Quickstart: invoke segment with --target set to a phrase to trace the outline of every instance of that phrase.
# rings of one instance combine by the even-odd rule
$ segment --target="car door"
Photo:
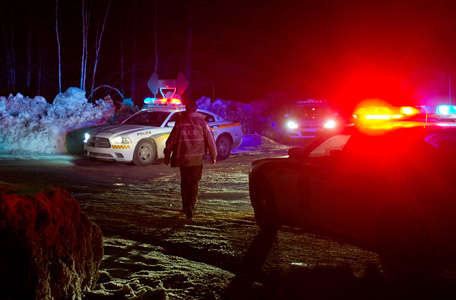
[[[349,139],[351,135],[335,135],[325,140],[304,158],[300,159],[290,159],[288,163],[284,163],[274,169],[274,195],[279,213],[287,223],[296,224],[306,224],[325,227],[328,227],[331,222],[329,210],[333,199],[328,196],[332,194],[328,187],[328,183],[333,174],[334,166],[337,165],[342,156],[342,149]]]
[[[204,118],[205,120],[209,125],[214,136],[214,139],[218,139],[217,138],[220,133],[220,131],[219,126],[220,128],[219,122],[216,122],[216,120],[214,116],[210,114],[204,113]]]
[[[392,194],[392,190],[398,190],[393,186],[401,184],[396,179],[400,172],[397,169],[397,161],[385,150],[386,146],[382,144],[382,141],[377,141],[378,137],[372,137],[365,135],[355,136],[346,144],[344,151],[344,156],[335,167],[332,174],[333,175],[328,182],[328,189],[332,192],[328,197],[334,201],[330,201],[331,205],[326,213],[326,218],[331,218],[331,230],[346,236],[360,240],[370,241],[375,217],[375,211],[380,202],[387,200]]]

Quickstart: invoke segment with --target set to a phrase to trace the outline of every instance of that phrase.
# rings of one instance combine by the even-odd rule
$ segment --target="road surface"
[[[139,167],[129,164],[96,161],[76,156],[53,156],[36,159],[0,159],[0,181],[33,185],[54,185],[67,189],[80,204],[82,209],[103,231],[105,255],[101,265],[101,275],[97,288],[87,295],[86,299],[167,299],[426,299],[456,299],[455,285],[452,274],[433,284],[416,286],[403,286],[389,281],[376,254],[330,238],[306,232],[298,228],[285,227],[275,234],[262,231],[256,226],[253,211],[249,203],[248,182],[249,162],[259,158],[286,155],[289,147],[269,141],[258,147],[237,149],[229,158],[214,165],[205,164],[194,219],[188,220],[180,211],[179,170],[165,166],[162,161],[149,167]]]

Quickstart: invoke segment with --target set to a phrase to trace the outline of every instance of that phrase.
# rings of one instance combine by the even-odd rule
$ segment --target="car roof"
[[[185,106],[160,106],[156,105],[158,106],[151,106],[141,109],[141,111],[157,111],[172,112],[177,111],[175,112],[185,111]]]

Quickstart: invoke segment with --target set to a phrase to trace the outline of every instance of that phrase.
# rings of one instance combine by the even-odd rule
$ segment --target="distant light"
[[[416,114],[415,113],[417,112],[410,107],[402,107],[401,110],[402,113],[406,115]]]
[[[325,128],[331,129],[336,127],[336,122],[334,120],[331,120],[327,121],[324,125]]]
[[[440,114],[452,114],[456,113],[456,107],[454,106],[445,105],[441,105],[437,107],[437,113]]]
[[[390,115],[371,114],[369,114],[364,117],[368,120],[387,120],[392,118],[392,116]]]

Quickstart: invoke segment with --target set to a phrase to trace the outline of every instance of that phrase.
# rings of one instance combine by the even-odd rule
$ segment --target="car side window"
[[[207,122],[215,122],[215,118],[211,115],[206,113],[200,112],[199,113],[204,116],[204,120]]]
[[[184,112],[177,112],[173,114],[168,121],[169,122],[176,122],[182,117],[183,113]]]

